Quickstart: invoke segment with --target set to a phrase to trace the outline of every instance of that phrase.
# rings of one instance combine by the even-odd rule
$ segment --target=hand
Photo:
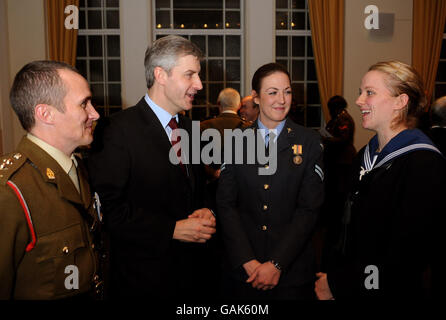
[[[193,213],[188,216],[188,218],[197,218],[208,219],[214,221],[215,224],[216,220],[215,217],[209,208],[203,208],[201,209],[195,210]]]
[[[258,266],[248,279],[247,282],[252,284],[253,288],[261,290],[266,290],[273,289],[278,283],[281,275],[281,271],[276,268],[272,263],[268,261]]]
[[[254,272],[261,264],[260,262],[255,259],[249,261],[244,264],[243,263],[243,268],[244,268],[248,276],[248,277],[252,277],[251,276]]]
[[[319,278],[315,283],[315,292],[319,300],[334,300],[334,298],[329,287],[329,286],[326,273],[318,273],[315,275]]]
[[[201,218],[191,217],[191,218],[180,220],[176,222],[173,238],[174,239],[187,242],[204,243],[211,238],[212,234],[216,233],[215,224],[216,226],[215,220],[210,219],[206,218]]]

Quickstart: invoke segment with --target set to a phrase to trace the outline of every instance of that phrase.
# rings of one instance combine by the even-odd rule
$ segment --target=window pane
[[[77,39],[77,57],[85,57],[87,56],[86,45],[86,36],[83,36],[79,35]]]
[[[226,63],[226,77],[227,81],[240,81],[240,60],[227,60]]]
[[[121,73],[120,60],[108,60],[108,81],[121,81]]]
[[[96,82],[103,81],[103,61],[101,60],[90,60],[90,81]]]
[[[206,108],[204,107],[194,107],[192,110],[192,118],[193,120],[202,121],[206,119]]]
[[[103,56],[102,43],[102,36],[88,36],[89,56],[92,57],[101,57]]]
[[[276,0],[276,8],[279,8],[284,9],[288,8],[288,0]]]
[[[196,0],[192,1],[188,0],[173,0],[173,5],[174,9],[179,9],[177,8],[184,9],[222,9],[223,7],[223,0]]]
[[[318,84],[312,83],[311,84],[307,84],[307,103],[310,104],[320,104],[320,99],[319,95]]]
[[[122,105],[121,98],[121,85],[119,84],[109,84],[108,88],[109,104],[111,106],[120,106]]]
[[[92,7],[101,7],[101,0],[87,0],[87,6],[91,8]]]
[[[236,90],[240,93],[240,83],[230,82],[229,81],[226,85],[226,88],[232,88]]]
[[[312,41],[311,37],[307,37],[307,57],[312,57],[314,56],[313,51]]]
[[[442,82],[446,82],[446,61],[440,61],[438,67],[437,75],[436,80],[437,81]]]
[[[120,24],[119,23],[119,11],[113,10],[108,10],[106,15],[107,19],[107,28],[112,29],[119,29]]]
[[[291,25],[293,30],[305,30],[305,13],[301,12],[294,12],[293,14],[292,25]]]
[[[107,52],[109,57],[120,57],[120,36],[118,35],[110,35],[112,36],[107,36],[107,48],[108,52]]]
[[[84,10],[80,10],[79,13],[79,29],[86,29],[86,18],[85,16],[86,14]]]
[[[306,0],[292,0],[292,9],[305,9],[305,4]]]
[[[191,38],[190,40],[198,46],[204,55],[206,55],[206,40],[205,36],[191,36]]]
[[[101,11],[95,10],[88,10],[88,29],[101,29],[102,27],[102,20]]]
[[[294,100],[296,104],[303,105],[304,103],[304,84],[302,83],[294,83],[292,84],[293,98],[293,102]]]
[[[167,11],[157,11],[156,14],[156,27],[157,29],[166,28],[170,28],[170,13]]]
[[[276,60],[276,62],[282,65],[288,70],[288,62],[287,60],[283,60],[280,59]]]
[[[444,39],[443,38],[441,50],[440,59],[446,59],[446,40]]]
[[[307,60],[307,80],[313,81],[317,81],[317,75],[316,71],[315,62],[314,60]]]
[[[199,75],[199,76],[201,80],[201,81],[205,81],[207,80],[206,75],[206,61],[204,60],[200,62],[201,69]]]
[[[203,89],[199,91],[198,92],[195,96],[194,98],[193,105],[206,105],[206,91],[205,84],[203,84]]]
[[[216,56],[221,57],[223,56],[223,36],[209,36],[208,41],[209,41],[208,46],[209,52],[209,56],[214,57]]]
[[[83,77],[87,79],[87,71],[86,60],[76,60],[76,67],[78,71],[82,74]]]
[[[276,56],[280,56],[284,57],[288,56],[288,43],[287,45],[288,37],[286,36],[280,36],[276,37]]]
[[[119,0],[106,0],[106,7],[112,8],[111,7],[115,8],[119,8]]]
[[[240,0],[226,0],[225,6],[226,8],[235,9],[239,9],[240,7]]]
[[[91,87],[92,94],[93,98],[92,97],[93,105],[96,106],[104,106],[104,89],[103,84],[92,84]]]
[[[209,110],[209,118],[213,118],[219,115],[220,113],[220,112],[218,107],[210,107]]]
[[[296,36],[292,37],[292,56],[295,57],[304,57],[305,55],[305,37],[299,36]]]
[[[293,60],[292,63],[292,72],[291,77],[292,75],[292,81],[303,81],[304,79],[304,61],[302,60]]]
[[[212,81],[223,81],[223,61],[221,60],[210,60],[208,61],[209,71],[209,80]]]
[[[216,105],[217,99],[219,94],[222,89],[223,91],[223,84],[221,83],[217,83],[219,84],[209,84],[209,103]]]
[[[228,29],[240,29],[240,12],[238,11],[228,11],[230,12],[226,12],[226,14],[225,27]]]
[[[84,8],[85,6],[85,0],[80,0],[79,2],[79,6],[80,8]]]
[[[240,36],[226,36],[226,56],[229,57],[240,57]]]
[[[174,25],[176,29],[180,29],[184,28],[189,29],[200,29],[205,28],[206,24],[206,28],[211,29],[222,28],[223,17],[222,10],[218,11],[208,11],[190,10],[186,11],[174,10]]]
[[[279,30],[283,30],[288,28],[288,13],[286,12],[276,12],[276,29]]]
[[[319,107],[308,107],[307,110],[307,127],[320,127],[321,123],[321,108]]]
[[[159,8],[170,8],[170,0],[156,0],[156,6],[157,10]]]

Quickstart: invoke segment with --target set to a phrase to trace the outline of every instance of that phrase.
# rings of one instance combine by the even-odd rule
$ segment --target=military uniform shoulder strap
[[[4,156],[0,158],[0,186],[5,186],[7,183],[11,178],[15,172],[21,168],[26,161],[27,157],[20,153],[15,152],[17,153],[12,153]]]

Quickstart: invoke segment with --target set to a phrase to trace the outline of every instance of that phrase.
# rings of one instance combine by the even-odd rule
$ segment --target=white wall
[[[345,49],[344,72],[344,96],[349,105],[348,111],[354,119],[356,124],[355,145],[358,150],[367,143],[374,134],[373,132],[364,130],[361,126],[361,116],[358,108],[355,103],[357,97],[361,79],[371,65],[379,61],[394,59],[399,60],[411,64],[412,37],[412,14],[413,0],[375,0],[372,2],[369,0],[345,0]],[[374,36],[372,31],[367,30],[364,26],[364,21],[367,15],[364,12],[365,7],[371,4],[375,4],[378,8],[380,13],[394,13],[395,17],[393,35],[389,36]]]
[[[251,94],[251,81],[254,73],[261,65],[274,61],[275,57],[275,1],[267,0],[245,0],[245,92],[244,96]]]
[[[122,97],[123,109],[135,105],[145,93],[147,89],[144,71],[144,59],[145,51],[152,38],[151,25],[151,16],[152,0],[120,0],[120,23],[121,35],[120,39],[121,43],[121,69],[122,91]]]
[[[40,60],[47,59],[45,8],[44,0],[6,0],[7,14],[7,25],[9,58],[9,76],[8,93],[10,84],[12,84],[14,76],[25,64],[34,60]],[[23,136],[24,132],[17,118],[14,113],[12,119],[4,119],[11,128],[5,128],[3,133],[8,141],[12,139],[14,148]],[[12,151],[10,145],[6,144],[3,151],[8,152]],[[3,114],[7,113],[4,108],[11,108],[2,103]]]

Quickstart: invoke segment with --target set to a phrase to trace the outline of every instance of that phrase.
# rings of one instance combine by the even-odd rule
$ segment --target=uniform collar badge
[[[47,168],[46,173],[48,178],[52,180],[55,179],[55,175],[53,171],[49,168]]]

